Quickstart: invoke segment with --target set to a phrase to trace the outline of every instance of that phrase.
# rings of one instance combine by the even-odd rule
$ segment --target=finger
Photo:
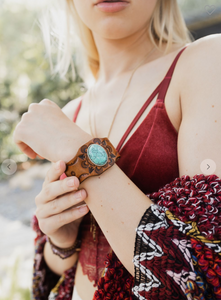
[[[43,105],[47,105],[58,106],[56,103],[48,99],[44,99],[42,100],[37,104]]]
[[[37,153],[32,150],[29,146],[22,142],[17,142],[17,145],[23,153],[25,153],[29,158],[34,159],[36,158],[37,154]]]
[[[48,202],[44,205],[40,205],[37,209],[36,212],[37,218],[41,219],[43,218],[47,218],[54,215],[59,214],[68,209],[69,209],[74,206],[80,206],[78,205],[83,204],[82,201],[84,201],[86,197],[86,192],[83,188],[82,190],[78,190],[77,192],[72,192]]]
[[[79,179],[78,181],[77,177],[74,176],[72,177],[68,177],[63,180],[58,180],[44,185],[41,191],[37,196],[35,199],[36,203],[37,206],[48,202],[55,199],[60,196],[70,192],[75,191],[79,189]]]
[[[57,231],[59,228],[63,226],[79,219],[80,218],[81,218],[89,212],[89,209],[87,205],[86,204],[79,207],[72,208],[59,214],[55,215],[45,219],[40,219],[39,221],[39,225],[42,231],[47,233],[47,235],[50,235]]]
[[[64,161],[60,160],[55,163],[52,162],[50,167],[46,175],[45,182],[44,180],[44,185],[50,183],[54,181],[57,181],[64,172],[66,168],[66,165]]]

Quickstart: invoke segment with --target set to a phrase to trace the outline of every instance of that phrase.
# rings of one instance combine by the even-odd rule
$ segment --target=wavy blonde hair
[[[79,67],[81,77],[85,78],[85,71],[87,74],[88,67],[95,79],[97,78],[99,67],[99,57],[97,48],[91,31],[82,21],[76,11],[73,0],[65,0],[65,2],[58,4],[59,6],[50,7],[46,12],[41,20],[41,25],[47,52],[49,56],[53,73],[59,73],[64,78],[71,64],[74,72],[74,65]],[[150,20],[148,31],[149,36],[153,44],[160,50],[161,50],[162,45],[166,43],[165,54],[169,51],[173,43],[184,45],[193,41],[194,39],[187,27],[184,20],[177,2],[177,0],[158,0]],[[54,70],[51,58],[51,43],[52,41],[56,42],[57,58],[56,67]],[[73,57],[75,58],[75,62],[73,62]],[[60,12],[60,16],[56,15]]]

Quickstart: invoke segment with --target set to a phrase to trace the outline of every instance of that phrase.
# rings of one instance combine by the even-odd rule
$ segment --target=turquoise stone
[[[102,166],[106,164],[108,160],[108,157],[106,152],[104,148],[101,146],[97,144],[91,144],[88,148],[87,153],[89,158],[95,165]]]

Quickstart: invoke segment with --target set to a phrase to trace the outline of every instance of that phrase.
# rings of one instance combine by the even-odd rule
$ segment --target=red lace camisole
[[[143,193],[147,194],[156,191],[179,176],[177,150],[177,139],[178,135],[168,116],[165,108],[164,101],[175,67],[179,57],[186,47],[184,47],[177,55],[164,78],[149,97],[134,119],[118,144],[117,149],[121,155],[120,159],[116,163],[122,170],[138,187]],[[79,254],[79,260],[82,266],[83,273],[88,275],[89,280],[95,280],[94,286],[96,286],[98,280],[101,276],[104,268],[104,261],[111,248],[97,223],[96,238],[96,242],[94,242],[90,228],[90,212],[84,218],[80,226],[81,237],[82,241],[81,250]],[[150,103],[154,98],[158,94],[157,100],[143,121],[122,148],[121,147],[128,135]],[[76,122],[77,116],[81,107],[82,98],[72,120]],[[64,172],[59,179],[67,177]]]

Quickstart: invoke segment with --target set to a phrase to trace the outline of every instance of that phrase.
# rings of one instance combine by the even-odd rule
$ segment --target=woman
[[[14,131],[15,142],[31,159],[38,155],[53,162],[45,180],[41,191],[36,198],[36,216],[33,225],[37,233],[33,288],[33,299],[133,299],[220,299],[220,199],[221,183],[220,134],[220,60],[221,36],[217,34],[192,42],[175,0],[148,0],[108,1],[86,0],[66,0],[69,7],[68,13],[77,21],[80,37],[85,47],[89,66],[96,80],[94,86],[81,97],[67,104],[62,111],[52,101],[45,99],[38,104],[31,104]],[[105,170],[97,168],[100,173],[95,176],[87,170],[86,180],[82,182],[81,160],[91,167],[88,142],[95,138],[92,144],[106,145],[102,137],[107,137],[112,145],[114,163]],[[77,159],[74,177],[68,170],[75,167],[70,162],[75,161],[82,145],[87,149],[87,158],[82,154]],[[74,180],[69,187],[66,175]]]

